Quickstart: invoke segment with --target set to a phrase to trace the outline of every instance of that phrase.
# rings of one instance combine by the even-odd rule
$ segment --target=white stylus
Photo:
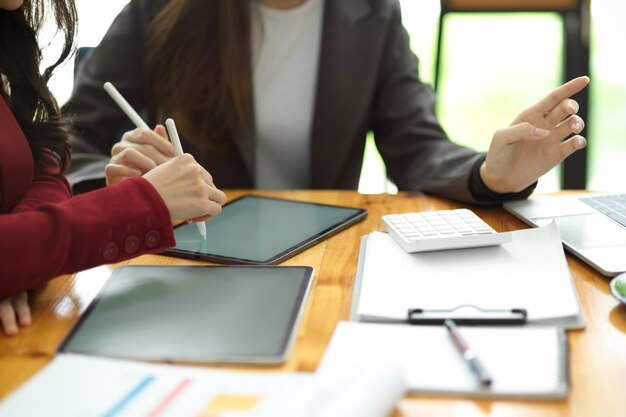
[[[131,120],[137,127],[141,128],[150,129],[143,119],[139,115],[128,102],[115,87],[111,82],[106,82],[103,87],[104,89],[118,105],[121,109]],[[183,152],[179,137],[174,123],[172,119],[168,119],[166,122],[167,131],[174,148],[177,155],[182,155]],[[203,221],[196,224],[200,233],[205,241],[206,239],[206,227]],[[170,122],[171,126],[167,124]]]
[[[179,156],[183,155],[183,151],[179,136],[173,119],[169,118],[165,121],[165,126],[167,130],[168,135],[176,153]],[[204,240],[206,240],[206,226],[204,222],[197,222],[196,225],[200,233]]]
[[[145,122],[121,94],[114,86],[111,82],[106,82],[103,87],[104,89],[118,105],[122,110],[131,120],[137,127],[141,128],[150,129],[148,125]]]

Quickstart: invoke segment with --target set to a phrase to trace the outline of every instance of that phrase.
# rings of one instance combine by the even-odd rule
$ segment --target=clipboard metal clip
[[[497,325],[520,324],[526,323],[527,317],[527,310],[518,308],[508,309],[482,309],[473,305],[462,305],[452,309],[433,309],[429,310],[416,308],[409,309],[407,319],[409,324],[443,324],[446,319],[452,319],[456,324],[473,325]]]

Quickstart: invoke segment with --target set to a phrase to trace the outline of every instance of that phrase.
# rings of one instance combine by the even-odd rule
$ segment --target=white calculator
[[[457,209],[455,210],[447,210],[384,215],[382,221],[385,231],[407,252],[419,252],[501,245],[512,240],[511,233],[498,233],[473,212],[467,209]]]

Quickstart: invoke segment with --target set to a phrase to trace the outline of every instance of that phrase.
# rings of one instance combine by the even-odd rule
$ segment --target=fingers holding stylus
[[[221,213],[223,204],[226,202],[226,197],[224,193],[220,190],[213,186],[209,186],[207,190],[208,196],[205,207],[206,215],[190,218],[186,221],[190,223],[204,222],[220,214]]]
[[[129,118],[137,128],[124,134],[120,142],[113,147],[112,152],[113,157],[129,148],[134,148],[145,156],[153,161],[156,166],[164,163],[176,155],[171,144],[167,139],[166,131],[163,125],[157,125],[155,129],[151,130],[147,124],[130,104],[115,87],[112,83],[106,82],[103,87],[120,108]]]
[[[112,159],[105,169],[108,184],[113,184],[134,175],[141,175],[152,184],[162,198],[168,209],[173,220],[185,220],[197,222],[198,231],[206,240],[206,227],[201,221],[219,214],[226,199],[225,194],[214,186],[212,176],[188,154],[184,154],[173,119],[167,119],[164,126],[158,125],[153,131],[115,87],[108,81],[103,87],[138,129],[126,133],[120,142],[112,147]]]
[[[166,162],[176,155],[172,145],[165,135],[165,128],[159,124],[154,131],[142,128],[137,128],[124,134],[121,140],[112,147],[111,154],[114,157],[123,152],[129,149],[134,149],[149,159],[153,161],[156,166]]]
[[[105,173],[106,185],[110,186],[118,183],[127,178],[143,175],[143,172],[135,168],[129,167],[122,164],[110,163],[105,166]]]
[[[221,206],[227,201],[224,193],[215,187],[211,175],[188,154],[184,154],[156,167],[143,175],[157,190],[163,199],[169,210],[173,220],[182,220],[195,219],[214,216],[221,212]]]
[[[205,200],[206,205],[205,210],[206,210],[204,215],[188,219],[187,221],[191,223],[200,222],[204,221],[216,216],[221,213],[222,207],[226,202],[227,199],[225,193],[218,189],[213,182],[213,178],[209,172],[203,169],[199,174],[204,182],[202,193],[208,197]],[[186,154],[184,154],[190,156],[192,155]]]
[[[107,185],[112,185],[117,183],[128,177],[138,176],[146,173],[158,166],[153,160],[147,157],[136,149],[132,148],[126,148],[116,153],[111,159],[105,168],[105,176]]]
[[[211,183],[208,190],[208,199],[209,201],[208,210],[206,214],[202,220],[190,219],[193,221],[203,221],[209,218],[214,217],[221,213],[222,207],[226,202],[227,199],[225,194]]]

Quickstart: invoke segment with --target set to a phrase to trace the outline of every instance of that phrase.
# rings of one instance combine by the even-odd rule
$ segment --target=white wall
[[[79,47],[86,46],[95,46],[99,43],[114,19],[119,12],[130,0],[107,0],[103,1],[87,0],[77,0],[78,11],[79,15],[79,23],[77,39],[77,43]],[[51,80],[50,87],[60,104],[64,104],[68,100],[71,93],[73,81],[73,60],[69,60],[59,68]],[[57,38],[44,52],[44,64],[57,57],[58,45],[58,39]],[[42,42],[49,42],[50,32],[44,32],[42,38]]]

